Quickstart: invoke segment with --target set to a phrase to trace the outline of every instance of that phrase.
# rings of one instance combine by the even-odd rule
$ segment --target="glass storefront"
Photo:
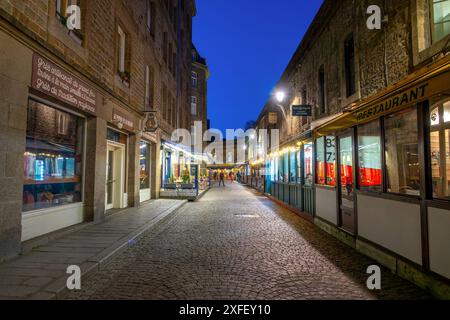
[[[445,101],[436,105],[431,108],[430,117],[431,128],[430,137],[430,149],[432,178],[433,198],[450,200],[450,101]]]
[[[75,203],[82,202],[82,173],[84,120],[71,114],[37,102],[30,100],[28,110],[26,141],[26,151],[24,155],[24,173],[23,208],[24,212]]]
[[[377,120],[358,127],[358,144],[359,166],[359,184],[362,189],[377,191],[382,191],[382,180],[381,157],[381,136],[380,121]]]
[[[419,153],[418,137],[417,114],[417,110],[415,107],[387,116],[384,121],[385,131],[385,143],[387,186],[387,191],[393,193],[405,194],[419,196],[420,194],[420,176]]]
[[[313,184],[313,160],[314,162],[313,155],[313,145],[312,141],[304,144],[304,173],[305,183],[303,183],[307,186],[312,186]]]
[[[141,190],[150,189],[150,158],[151,160],[150,151],[150,144],[144,141],[141,141],[140,146],[140,188]]]

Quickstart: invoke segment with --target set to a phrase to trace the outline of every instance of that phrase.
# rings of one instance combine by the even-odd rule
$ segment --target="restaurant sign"
[[[356,118],[357,122],[368,121],[389,113],[394,112],[398,109],[418,102],[423,100],[427,95],[427,89],[429,86],[428,82],[389,98],[383,101],[372,106],[367,107],[363,110],[356,113]]]
[[[39,55],[35,53],[33,55],[32,78],[31,84],[32,88],[44,93],[83,111],[93,114],[96,114],[96,107],[97,95],[96,91],[75,77],[66,72],[51,62]]]

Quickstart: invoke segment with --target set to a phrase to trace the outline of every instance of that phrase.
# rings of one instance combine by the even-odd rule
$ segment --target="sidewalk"
[[[79,265],[82,272],[82,278],[89,273],[100,269],[115,255],[128,246],[133,244],[143,233],[185,204],[188,201],[174,200],[165,200],[159,199],[146,204],[139,208],[130,208],[109,217],[103,224],[90,224],[83,228],[54,240],[45,245],[35,248],[26,254],[6,263],[0,265],[0,299],[55,299],[66,293],[66,282],[69,275],[65,273],[69,265]]]

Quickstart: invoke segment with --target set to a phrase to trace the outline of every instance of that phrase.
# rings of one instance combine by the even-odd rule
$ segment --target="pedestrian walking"
[[[225,186],[224,173],[222,172],[220,172],[219,177],[219,187],[221,186],[221,182],[225,188]]]
[[[237,179],[238,183],[241,183],[241,174],[239,170],[237,173]]]

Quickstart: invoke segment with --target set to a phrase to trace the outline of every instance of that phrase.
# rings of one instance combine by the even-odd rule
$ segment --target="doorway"
[[[339,136],[338,137],[339,153],[338,174],[340,178],[338,185],[339,209],[339,224],[342,229],[353,234],[355,233],[355,198],[354,157],[353,130],[350,130]]]
[[[106,174],[106,210],[119,209],[124,207],[124,185],[125,167],[124,169],[125,161],[125,146],[120,144],[115,144],[108,142],[107,149]]]

